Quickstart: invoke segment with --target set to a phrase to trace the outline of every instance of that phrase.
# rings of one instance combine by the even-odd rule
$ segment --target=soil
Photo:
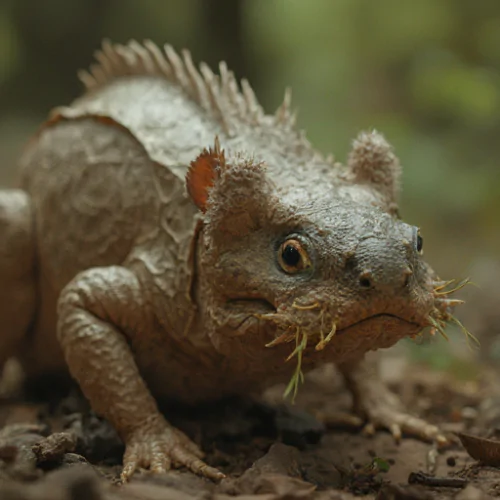
[[[386,357],[382,374],[392,389],[398,393],[411,412],[441,426],[455,441],[447,449],[437,450],[434,445],[406,437],[398,445],[387,431],[380,430],[372,437],[361,433],[360,420],[349,415],[351,400],[332,366],[327,366],[308,376],[294,405],[282,402],[282,386],[268,390],[258,402],[242,399],[226,401],[210,407],[172,408],[168,411],[169,420],[183,430],[205,450],[208,463],[221,469],[228,477],[217,484],[181,469],[157,476],[140,470],[127,485],[120,484],[119,477],[123,445],[111,427],[91,411],[76,387],[62,388],[59,395],[53,380],[39,382],[34,396],[28,391],[4,397],[0,405],[0,499],[5,500],[158,500],[162,499],[266,500],[375,498],[380,499],[480,499],[500,496],[500,444],[497,440],[500,423],[500,405],[499,374],[489,367],[481,366],[480,375],[468,380],[410,362],[407,355],[401,353]],[[456,432],[478,437],[472,445],[463,438],[474,458],[466,451]],[[3,385],[3,393],[14,392],[7,372]],[[44,384],[49,393],[40,391]]]

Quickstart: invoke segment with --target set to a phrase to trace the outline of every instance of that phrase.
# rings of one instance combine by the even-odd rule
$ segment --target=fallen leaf
[[[477,437],[475,436],[463,433],[456,433],[465,449],[472,458],[490,466],[500,466],[500,441]]]

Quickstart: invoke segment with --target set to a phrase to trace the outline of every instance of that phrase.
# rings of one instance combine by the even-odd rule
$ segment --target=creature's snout
[[[422,240],[418,233],[418,229],[405,224],[396,234],[387,235],[375,234],[366,235],[357,246],[355,258],[357,283],[355,285],[360,289],[365,290],[372,289],[396,293],[408,288],[415,270],[415,263],[422,246]]]

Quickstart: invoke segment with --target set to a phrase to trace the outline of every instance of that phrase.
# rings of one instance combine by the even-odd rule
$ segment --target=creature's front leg
[[[364,429],[365,433],[372,434],[378,428],[387,428],[398,442],[403,433],[414,436],[425,441],[434,442],[441,446],[449,442],[447,438],[440,432],[439,428],[407,413],[399,399],[380,379],[377,373],[377,367],[375,363],[361,359],[354,362],[337,365],[345,379],[346,384],[353,396],[355,411],[367,418],[367,423]]]
[[[200,449],[184,434],[170,425],[159,412],[156,402],[150,393],[139,372],[124,334],[147,335],[151,317],[139,282],[133,273],[122,267],[93,268],[80,274],[62,291],[58,306],[58,334],[71,373],[76,378],[94,410],[108,419],[118,432],[126,444],[122,479],[127,480],[138,467],[150,468],[153,472],[164,472],[172,466],[184,465],[196,473],[215,479],[224,477],[222,473],[208,466],[200,459],[203,455]]]

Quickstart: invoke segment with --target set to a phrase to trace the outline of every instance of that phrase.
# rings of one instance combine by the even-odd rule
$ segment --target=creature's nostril
[[[407,268],[404,272],[404,287],[408,287],[410,283],[411,278],[413,274],[413,272],[411,269]]]
[[[367,278],[361,278],[359,284],[360,282],[360,286],[364,288],[370,288],[371,286],[371,281]]]
[[[359,284],[362,288],[371,288],[372,286],[372,281],[371,279],[372,277],[370,272],[365,271],[360,275]]]

